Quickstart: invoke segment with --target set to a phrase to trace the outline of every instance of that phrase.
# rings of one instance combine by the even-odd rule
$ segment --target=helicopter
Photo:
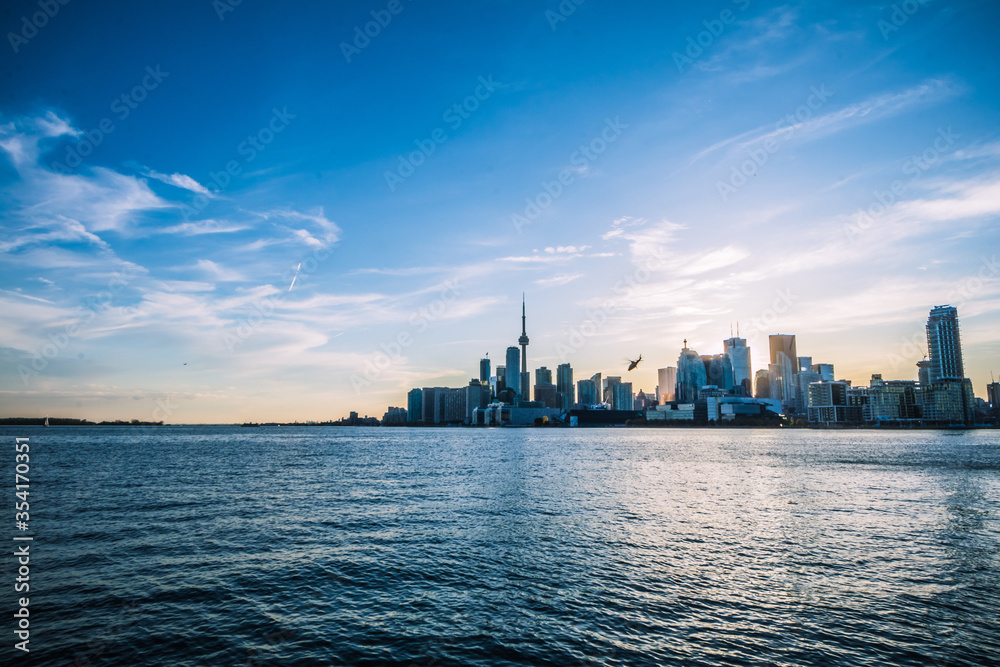
[[[642,360],[642,355],[640,354],[637,360],[628,360],[629,362],[628,370],[629,372],[635,369]]]

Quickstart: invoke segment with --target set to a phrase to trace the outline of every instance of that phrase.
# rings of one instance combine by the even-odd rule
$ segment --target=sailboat
[[[46,417],[42,426],[44,427],[48,427],[50,426],[48,417]]]

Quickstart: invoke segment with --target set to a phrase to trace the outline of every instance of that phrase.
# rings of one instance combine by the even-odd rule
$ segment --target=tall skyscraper
[[[632,382],[619,382],[613,385],[611,389],[612,397],[612,405],[615,410],[634,410],[634,396],[632,390]]]
[[[521,393],[522,389],[519,368],[521,367],[520,360],[520,349],[515,346],[509,346],[506,351],[506,364],[505,369],[506,387],[513,390],[516,396],[523,397]]]
[[[781,399],[786,408],[791,408],[793,412],[797,407],[797,395],[796,378],[798,367],[798,360],[795,335],[776,334],[769,336],[770,360],[769,370],[773,370],[775,386],[771,390],[771,398]]]
[[[759,398],[772,398],[770,391],[770,374],[768,370],[758,370],[755,375],[755,388],[754,397]]]
[[[536,369],[535,376],[535,384],[552,384],[552,370],[544,366],[543,366]]]
[[[664,404],[675,401],[676,384],[677,382],[677,367],[667,367],[658,369],[658,380],[660,404]]]
[[[526,333],[526,320],[525,301],[524,294],[522,294],[522,333],[517,342],[521,347],[521,395],[524,400],[530,400],[529,393],[529,387],[530,379],[527,368],[527,357],[526,348],[529,343],[529,339]]]
[[[583,405],[589,406],[599,404],[597,387],[593,379],[584,379],[577,382],[578,396],[578,402]]]
[[[408,392],[407,409],[407,421],[411,423],[420,422],[423,416],[422,409],[422,389],[418,388],[413,388]]]
[[[935,307],[931,310],[927,321],[926,330],[928,353],[928,358],[930,362],[930,381],[934,382],[943,378],[965,378],[962,356],[957,308],[945,305]]]
[[[570,363],[564,363],[557,366],[556,381],[557,390],[563,397],[563,409],[568,409],[572,407],[575,402],[575,395],[573,379],[573,371]]]
[[[603,380],[603,396],[604,402],[609,403],[612,409],[618,409],[615,404],[615,387],[621,383],[621,376],[609,376]]]
[[[689,403],[697,401],[704,386],[708,384],[707,373],[704,363],[696,351],[687,347],[687,340],[685,339],[683,348],[678,358],[677,373],[676,400],[680,402]]]
[[[604,403],[602,384],[602,374],[599,372],[593,375],[591,379],[595,384],[595,393],[596,399],[594,404]]]
[[[491,375],[491,368],[490,359],[486,357],[480,360],[480,373],[479,378],[481,383],[489,383]]]
[[[706,368],[707,384],[716,386],[719,388],[727,391],[733,388],[734,384],[733,379],[733,370],[728,356],[723,354],[715,355],[702,355],[701,358]]]
[[[723,341],[725,354],[729,359],[733,372],[733,382],[735,387],[740,389],[737,393],[747,396],[753,396],[753,380],[750,350],[745,339],[737,337],[732,337]]]

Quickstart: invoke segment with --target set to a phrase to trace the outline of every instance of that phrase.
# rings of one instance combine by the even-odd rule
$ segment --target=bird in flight
[[[640,353],[638,360],[628,360],[629,362],[628,370],[629,372],[635,369],[642,360],[642,357]]]

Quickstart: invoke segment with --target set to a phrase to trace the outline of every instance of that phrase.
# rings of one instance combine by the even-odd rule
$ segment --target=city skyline
[[[708,424],[725,422],[745,426],[775,426],[779,419],[790,425],[830,427],[859,426],[933,428],[995,424],[1000,410],[999,385],[992,376],[984,395],[976,398],[971,379],[964,375],[958,308],[945,305],[931,307],[925,326],[927,351],[916,365],[918,379],[900,379],[873,372],[865,385],[836,376],[835,364],[828,361],[813,362],[813,356],[800,355],[795,334],[769,334],[767,369],[758,370],[752,381],[749,372],[752,353],[746,340],[735,335],[722,341],[724,354],[700,354],[684,341],[675,366],[657,368],[658,384],[651,393],[633,386],[630,374],[642,360],[629,361],[624,375],[602,377],[602,370],[573,384],[574,370],[569,362],[558,365],[555,383],[552,370],[543,365],[535,368],[533,390],[527,390],[525,299],[522,295],[520,347],[508,346],[505,366],[498,366],[496,376],[489,376],[489,354],[479,361],[479,374],[465,386],[417,386],[407,392],[409,411],[389,406],[384,418],[389,425],[424,425],[461,424],[477,426],[586,425]],[[507,366],[517,371],[508,376]]]
[[[623,9],[595,2],[496,7],[402,2],[394,14],[382,2],[308,8],[180,2],[168,7],[64,5],[40,27],[31,25],[37,2],[12,2],[0,56],[8,93],[0,103],[0,281],[0,415],[151,419],[156,410],[170,423],[321,420],[358,412],[379,415],[414,386],[462,386],[478,374],[474,365],[488,349],[495,365],[519,334],[509,314],[526,291],[532,367],[599,369],[650,392],[684,341],[701,354],[722,354],[737,325],[751,350],[750,380],[769,365],[768,335],[791,332],[816,361],[835,363],[838,376],[865,384],[873,373],[913,380],[927,347],[925,324],[931,306],[948,303],[960,310],[964,369],[980,397],[1000,363],[1000,267],[993,251],[1000,236],[1000,77],[994,27],[1000,8],[988,3],[920,4],[910,15],[863,3],[755,3],[739,0],[710,7],[637,3]],[[643,353],[645,361],[629,374],[620,361]]]

